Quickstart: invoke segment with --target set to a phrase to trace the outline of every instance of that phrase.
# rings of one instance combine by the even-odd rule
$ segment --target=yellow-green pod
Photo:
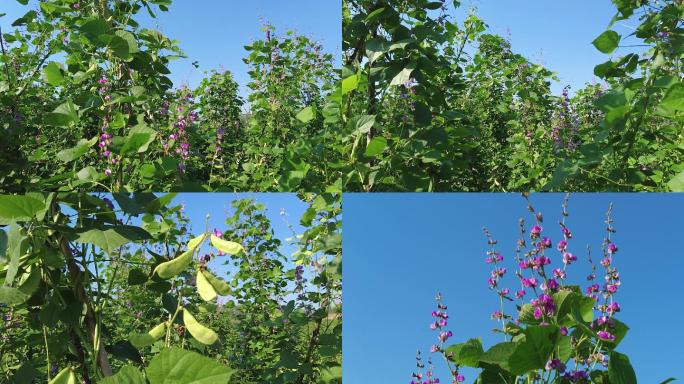
[[[194,238],[188,242],[188,249],[179,256],[172,260],[159,264],[153,272],[163,279],[168,279],[177,275],[186,269],[192,261],[195,249],[202,243],[206,236],[204,233]]]
[[[202,343],[206,345],[211,345],[215,343],[218,339],[218,335],[212,330],[206,327],[199,323],[187,309],[184,309],[183,320],[188,331],[195,339]]]
[[[237,242],[227,241],[213,235],[211,235],[211,242],[213,246],[224,253],[231,254],[235,255],[244,250],[243,246]]]
[[[230,295],[231,289],[228,283],[214,275],[210,272],[205,269],[202,273],[213,287],[218,294],[223,296]]]
[[[158,325],[151,330],[147,333],[140,334],[134,333],[129,334],[129,340],[134,347],[138,348],[142,348],[152,344],[164,335],[166,331],[166,324],[165,322]]]
[[[77,384],[77,379],[72,367],[67,367],[58,373],[48,384]]]
[[[207,279],[200,269],[199,271],[198,269],[196,281],[197,289],[201,298],[206,301],[210,301],[214,300],[217,296],[217,292],[212,285]]]

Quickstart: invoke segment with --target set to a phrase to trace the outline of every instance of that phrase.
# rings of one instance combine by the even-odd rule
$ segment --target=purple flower
[[[525,278],[521,279],[522,285],[528,288],[533,288],[537,286],[537,282],[536,278],[532,277],[527,279]]]
[[[562,230],[563,236],[564,234],[565,239],[570,239],[572,238],[572,234],[568,228],[567,227],[563,227]]]
[[[563,258],[563,263],[567,265],[568,265],[577,260],[577,257],[571,253],[564,253]]]
[[[566,367],[559,359],[553,359],[548,361],[547,362],[545,368],[547,371],[556,370],[561,373],[565,371]]]
[[[566,240],[562,240],[558,242],[557,247],[558,251],[563,252],[565,252],[567,247],[567,242]]]
[[[535,224],[531,229],[530,231],[530,235],[532,239],[534,239],[538,238],[541,233],[543,229],[538,225]]]
[[[605,331],[598,331],[597,334],[598,337],[603,340],[613,342],[615,341],[615,336],[609,332]]]
[[[617,252],[618,250],[617,246],[613,243],[611,243],[608,245],[608,249],[607,249],[610,254],[613,254]]]

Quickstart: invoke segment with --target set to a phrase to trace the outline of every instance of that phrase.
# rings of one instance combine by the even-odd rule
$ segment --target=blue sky
[[[191,86],[196,86],[203,77],[206,70],[225,68],[233,72],[244,94],[249,79],[247,66],[241,61],[246,53],[243,47],[254,40],[264,38],[261,19],[274,25],[281,34],[290,29],[322,43],[328,53],[341,57],[341,0],[299,0],[293,1],[271,0],[175,0],[169,12],[160,12],[156,20],[149,17],[145,11],[141,12],[139,22],[145,27],[158,29],[171,38],[178,40],[188,58],[176,61],[171,65],[172,79],[176,85],[187,83]],[[8,13],[0,21],[4,31],[9,30],[12,21],[24,14],[28,8],[12,0],[3,0],[0,9],[0,13]],[[195,69],[192,65],[192,61],[199,61],[200,69]]]
[[[558,94],[565,85],[571,85],[573,89],[581,88],[585,83],[598,80],[593,74],[594,67],[608,60],[609,56],[598,51],[591,43],[596,37],[606,30],[616,11],[610,0],[580,0],[570,1],[524,0],[520,1],[506,0],[462,0],[462,6],[453,13],[461,21],[473,6],[477,9],[477,14],[490,26],[490,32],[504,36],[510,35],[514,51],[523,55],[535,63],[542,64],[551,70],[558,73],[560,84],[554,84],[553,90]],[[621,21],[612,28],[625,37],[638,26],[637,21]],[[623,55],[630,52],[637,52],[638,48],[617,49],[614,55]],[[625,40],[625,44],[639,43],[633,38]]]
[[[490,333],[498,325],[489,319],[492,312],[498,309],[498,298],[489,290],[486,282],[490,269],[484,261],[487,244],[481,228],[487,226],[499,242],[498,250],[510,261],[518,234],[518,218],[523,217],[531,223],[524,200],[518,194],[344,194],[345,233],[343,244],[345,256],[344,283],[344,383],[409,383],[415,366],[415,353],[418,348],[423,349],[424,357],[437,335],[428,329],[436,291],[442,292],[449,311],[454,343],[481,336],[486,348],[502,340],[502,336]],[[604,194],[572,194],[569,206],[570,216],[566,223],[575,235],[570,244],[581,261],[568,268],[569,277],[584,286],[587,273],[585,245],[590,244],[596,254],[603,238],[605,213],[610,202],[614,202],[615,242],[619,248],[615,263],[621,274],[623,284],[617,298],[623,309],[618,317],[632,328],[618,349],[630,357],[641,383],[655,383],[671,376],[684,380],[684,368],[681,364],[681,348],[684,338],[679,330],[684,312],[678,295],[684,263],[678,240],[681,236],[681,222],[675,213],[684,211],[684,194]],[[544,213],[546,232],[556,243],[560,233],[557,222],[560,218],[562,194],[535,194],[531,198],[536,209]],[[466,383],[474,382],[475,372],[466,370]],[[514,289],[515,277],[510,272],[505,281]],[[446,383],[448,375],[441,369],[439,377]]]

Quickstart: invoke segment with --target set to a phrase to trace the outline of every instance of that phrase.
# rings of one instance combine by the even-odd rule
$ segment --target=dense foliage
[[[484,350],[482,342],[479,338],[473,338],[461,343],[451,344],[454,333],[450,330],[448,309],[439,293],[430,328],[437,334],[437,341],[429,350],[450,369],[450,382],[455,384],[467,380],[460,370],[463,366],[479,369],[479,376],[472,382],[484,384],[552,383],[557,384],[585,383],[616,384],[637,384],[636,374],[627,356],[616,350],[630,328],[618,319],[621,308],[617,296],[622,284],[617,266],[620,259],[618,246],[614,242],[615,229],[612,218],[612,204],[606,215],[606,233],[601,243],[598,264],[588,245],[586,258],[590,266],[590,275],[576,278],[579,249],[571,244],[577,243],[569,224],[568,195],[563,202],[557,241],[552,240],[549,230],[543,227],[543,215],[528,202],[528,208],[536,223],[528,228],[523,218],[519,222],[520,235],[510,256],[497,250],[497,242],[488,230],[484,229],[489,249],[486,253],[485,262],[493,267],[486,283],[497,298],[497,306],[491,317],[499,327],[493,330],[502,336],[503,341]],[[410,384],[434,384],[440,382],[435,373],[431,356],[425,364],[419,350],[417,357],[417,369]],[[575,285],[574,281],[584,281],[586,286]],[[674,381],[672,377],[661,384]]]
[[[249,67],[249,93],[244,101],[230,72],[211,71],[196,89],[174,86],[169,78],[168,63],[183,56],[178,43],[158,31],[142,27],[136,20],[141,12],[155,13],[169,10],[172,0],[79,1],[75,0],[16,1],[26,6],[26,14],[12,22],[12,30],[0,30],[0,189],[10,192],[80,188],[107,190],[287,190],[312,189],[324,183],[322,171],[309,173],[310,163],[325,164],[320,148],[300,144],[320,140],[325,134],[323,119],[315,111],[322,110],[324,99],[335,89],[332,55],[325,53],[321,44],[290,32],[280,36],[271,25],[264,25],[264,38],[247,44],[245,62]]]
[[[460,23],[450,16],[451,7],[460,7],[460,1],[408,0],[344,0],[343,37],[345,60],[342,75],[344,146],[340,148],[346,163],[345,190],[374,191],[508,191],[512,190],[643,191],[684,190],[684,2],[680,0],[612,0],[618,10],[610,25],[625,19],[638,25],[632,35],[643,47],[631,48],[616,31],[608,30],[592,42],[598,50],[611,55],[620,47],[623,54],[595,67],[594,73],[603,83],[587,84],[585,88],[555,96],[551,90],[554,73],[514,52],[506,38],[488,33],[485,22],[472,13]]]
[[[130,194],[101,195],[67,193],[0,195],[0,317],[0,381],[4,383],[49,382],[53,384],[100,383],[341,383],[341,215],[339,197],[328,195],[301,195],[308,208],[299,222],[304,231],[296,234],[294,225],[291,239],[277,238],[262,205],[250,199],[234,200],[224,228],[206,228],[206,223],[190,223],[184,212],[184,206],[171,204],[175,195]],[[282,248],[287,241],[297,249],[292,255],[283,254]]]

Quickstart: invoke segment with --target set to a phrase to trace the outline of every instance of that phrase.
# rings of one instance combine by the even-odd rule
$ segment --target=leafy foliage
[[[227,218],[225,231],[206,228],[202,233],[191,233],[191,227],[201,226],[186,219],[182,205],[172,205],[174,195],[130,194],[123,193],[107,196],[71,193],[29,194],[0,197],[0,213],[10,222],[0,230],[4,245],[0,257],[0,314],[4,319],[0,341],[0,377],[2,382],[102,383],[341,383],[341,217],[339,195],[301,195],[309,207],[300,223],[305,231],[286,239],[276,237],[263,205],[249,199],[233,201],[233,214]],[[291,257],[280,252],[286,241],[297,249]],[[210,267],[224,262],[228,273]]]
[[[623,19],[638,19],[640,24],[632,35],[623,37],[610,29],[593,40],[594,47],[606,54],[626,51],[621,42],[628,37],[634,37],[647,46],[641,53],[627,53],[596,66],[594,74],[605,82],[601,85],[588,85],[571,95],[567,88],[560,97],[552,94],[550,86],[556,78],[552,72],[513,52],[507,39],[489,33],[485,22],[472,13],[460,23],[449,16],[450,7],[460,7],[460,1],[400,0],[345,0],[343,7],[343,37],[345,61],[342,71],[342,124],[346,135],[339,149],[346,191],[508,191],[512,190],[633,191],[682,191],[684,107],[682,60],[684,53],[684,6],[679,0],[655,1],[613,1],[618,10],[610,26]]]
[[[335,74],[332,68],[332,55],[324,53],[320,44],[290,31],[280,37],[270,25],[264,26],[265,38],[246,45],[250,81],[246,104],[230,71],[210,71],[196,89],[176,88],[169,78],[169,62],[184,56],[176,41],[155,30],[141,27],[136,20],[142,11],[154,16],[171,8],[172,0],[140,0],[79,2],[74,0],[22,1],[28,12],[13,22],[11,31],[0,31],[0,135],[0,191],[11,192],[66,189],[107,190],[191,191],[200,190],[321,190],[318,178],[325,176],[323,171],[308,176],[311,160],[324,157],[301,143],[325,134],[323,122],[313,111],[321,110],[324,98],[333,91]]]

